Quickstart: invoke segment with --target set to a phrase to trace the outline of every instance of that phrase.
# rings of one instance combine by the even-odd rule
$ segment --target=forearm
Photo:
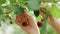
[[[50,15],[49,18],[49,23],[56,29],[59,34],[60,34],[60,25],[56,18],[54,16]]]

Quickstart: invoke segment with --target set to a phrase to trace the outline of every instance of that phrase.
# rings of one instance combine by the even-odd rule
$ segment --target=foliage
[[[55,34],[55,30],[54,33],[52,32],[51,31],[53,31],[53,30],[50,31],[50,30],[47,30],[47,28],[50,28],[53,29],[53,28],[50,27],[47,27],[51,25],[47,25],[47,21],[48,19],[47,19],[50,14],[50,10],[51,12],[56,18],[60,18],[60,8],[59,8],[60,7],[60,4],[57,3],[59,0],[56,1],[54,0],[54,1],[50,1],[48,0],[48,1],[47,0],[45,1],[45,0],[43,0],[41,1],[41,0],[9,0],[10,4],[6,6],[1,6],[7,2],[7,0],[0,0],[0,17],[3,17],[3,18],[0,18],[0,21],[3,21],[3,18],[6,18],[4,20],[7,21],[6,25],[8,23],[9,19],[7,17],[8,14],[11,14],[13,17],[12,18],[14,18],[12,19],[14,23],[15,22],[15,16],[16,14],[22,15],[24,11],[24,9],[26,9],[27,10],[28,9],[28,11],[26,12],[33,11],[35,16],[37,17],[36,20],[37,18],[40,20],[41,18],[40,19],[38,18],[41,11],[40,11],[40,6],[42,4],[42,2],[47,5],[45,6],[45,10],[46,10],[47,14],[46,14],[45,20],[42,27],[41,27],[41,34],[48,34],[49,31],[52,34],[52,33]],[[51,8],[48,6],[49,3],[51,3]],[[7,12],[7,14],[5,12]],[[26,8],[28,8],[26,9]],[[1,16],[1,15],[3,15]],[[1,22],[0,23],[1,24]],[[8,11],[8,12],[7,12]],[[4,17],[3,17],[4,16]],[[6,19],[7,18],[7,19]],[[8,20],[8,21],[7,20]],[[15,23],[14,24],[15,24]],[[46,25],[47,25],[47,26]]]

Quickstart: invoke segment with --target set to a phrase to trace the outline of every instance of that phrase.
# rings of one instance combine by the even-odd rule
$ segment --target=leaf
[[[21,5],[21,7],[14,5],[10,5],[9,7],[10,9],[15,11],[16,14],[22,15],[24,11],[24,9]]]
[[[0,0],[0,5],[6,2],[6,0]]]
[[[37,1],[39,0],[29,0],[28,3],[27,7],[30,9],[35,10],[39,9],[40,5],[41,4]]]
[[[1,21],[0,23],[0,28],[1,26]]]
[[[18,4],[23,3],[28,0],[18,0]]]
[[[47,15],[50,15],[51,10],[50,9],[47,5],[45,8],[45,10]]]
[[[10,0],[11,4],[16,4],[14,3],[18,4],[22,4],[26,1],[28,0]]]
[[[48,17],[50,14],[50,9],[47,5],[45,8],[46,14],[45,21],[44,19],[43,25],[41,29],[41,34],[47,34],[47,25],[46,27],[47,23]]]
[[[3,7],[0,6],[0,15],[3,14]]]
[[[10,0],[10,2],[11,4],[16,3],[16,0]]]
[[[46,13],[45,21],[44,19],[43,25],[40,30],[41,32],[41,34],[47,34],[47,28],[46,24],[47,26],[48,15]]]
[[[40,10],[34,10],[34,14],[37,18],[38,17],[40,12],[38,11]]]
[[[60,18],[60,8],[57,7],[60,7],[60,6],[54,3],[53,5],[52,3],[52,9],[51,7],[52,13],[56,18]]]

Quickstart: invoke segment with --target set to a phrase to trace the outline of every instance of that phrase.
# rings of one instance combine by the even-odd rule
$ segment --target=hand
[[[24,14],[22,16],[18,15],[16,15],[16,24],[18,25],[24,30],[30,34],[40,34],[39,29],[36,22],[35,23],[34,19],[30,16],[24,11]],[[23,25],[23,23],[24,23],[24,24]]]
[[[53,26],[59,34],[60,34],[60,22],[58,22],[56,18],[52,15],[52,12],[48,18],[49,24]],[[41,10],[40,14],[44,19],[46,15],[46,13],[45,9],[41,7],[40,10]]]

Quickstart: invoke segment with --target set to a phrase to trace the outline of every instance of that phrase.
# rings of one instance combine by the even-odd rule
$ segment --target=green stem
[[[41,30],[41,34],[47,34],[47,26],[46,26],[48,18],[48,16],[47,14],[43,23],[43,27],[42,25],[40,32]]]

